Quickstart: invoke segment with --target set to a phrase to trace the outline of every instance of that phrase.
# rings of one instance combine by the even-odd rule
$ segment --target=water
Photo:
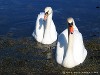
[[[0,0],[0,35],[5,35],[9,33],[9,32],[13,33],[13,37],[25,37],[32,36],[32,33],[35,27],[35,24],[37,16],[40,12],[43,12],[45,7],[50,6],[52,7],[54,12],[53,17],[53,19],[57,29],[57,31],[59,34],[67,27],[66,20],[69,17],[73,17],[75,20],[77,26],[79,30],[82,34],[84,38],[99,37],[100,35],[100,8],[96,8],[97,6],[100,7],[100,0],[68,0],[60,0],[62,1],[54,0],[26,0],[28,1],[22,0]]]
[[[81,65],[72,69],[67,69],[62,67],[56,63],[55,58],[55,49],[56,47],[53,49],[48,50],[48,49],[49,48],[45,49],[45,45],[43,46],[40,45],[31,38],[33,40],[31,40],[27,37],[32,37],[32,34],[35,27],[35,24],[37,16],[40,12],[43,12],[45,7],[50,6],[52,7],[54,12],[53,19],[57,29],[57,31],[59,34],[67,27],[66,20],[69,17],[73,17],[79,30],[82,34],[85,40],[86,39],[97,37],[100,37],[100,0],[56,0],[0,0],[0,35],[6,35],[9,33],[11,33],[14,38],[18,38],[17,40],[13,40],[13,38],[9,39],[8,37],[0,37],[0,64],[0,74],[5,75],[10,75],[14,74],[19,75],[24,75],[29,74],[27,75],[32,75],[36,73],[50,73],[52,72],[56,74],[55,72],[57,72],[61,74],[67,72],[65,73],[70,72],[71,74],[75,72],[89,72],[93,73],[94,72],[98,73],[99,71],[99,66],[98,65],[100,61],[99,60],[99,52],[100,54],[99,47],[99,43],[97,43],[99,39],[97,39],[97,42],[91,41],[91,39],[89,43],[85,43],[87,48],[88,54],[86,61]],[[47,60],[47,58],[50,58],[50,54],[51,52],[53,56],[52,60]]]

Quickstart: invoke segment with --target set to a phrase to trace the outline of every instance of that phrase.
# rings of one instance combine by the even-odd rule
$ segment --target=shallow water
[[[66,0],[59,1],[55,0],[51,1],[47,0],[40,1],[42,0],[30,0],[26,1],[22,0],[9,0],[11,1],[5,0],[0,0],[0,35],[5,35],[9,33],[12,33],[13,35],[13,37],[18,37],[33,36],[31,35],[34,29],[37,16],[40,12],[43,12],[45,7],[47,6],[51,6],[52,7],[54,12],[53,19],[55,24],[57,28],[57,31],[59,34],[67,27],[66,20],[69,17],[73,17],[75,20],[76,24],[80,31],[83,35],[84,38],[99,37],[100,33],[100,8],[96,8],[96,7],[100,7],[100,0],[76,0],[78,1],[72,0]]]
[[[36,42],[32,37],[28,37],[15,39],[3,36],[0,36],[0,74],[3,75],[32,75],[41,74],[45,75],[50,74],[61,74],[59,75],[68,74],[74,75],[77,74],[95,74],[99,75],[100,61],[100,38],[98,38],[90,40],[85,40],[84,43],[86,48],[88,52],[88,54],[84,62],[81,64],[73,68],[69,69],[70,68],[65,68],[57,63],[55,60],[56,43],[55,43],[51,45],[44,45]]]

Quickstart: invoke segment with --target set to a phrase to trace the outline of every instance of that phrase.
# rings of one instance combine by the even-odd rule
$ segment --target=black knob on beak
[[[48,15],[48,12],[46,12],[45,15]]]
[[[69,23],[68,22],[69,27],[72,27],[73,26],[73,22]]]

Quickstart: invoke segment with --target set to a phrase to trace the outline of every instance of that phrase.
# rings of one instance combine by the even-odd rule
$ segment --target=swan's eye
[[[67,24],[70,26],[74,25],[73,24],[73,22]]]

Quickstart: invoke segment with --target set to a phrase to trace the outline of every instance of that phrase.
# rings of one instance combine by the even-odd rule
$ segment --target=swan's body
[[[71,18],[70,18],[73,22],[73,31],[72,35],[69,31],[69,29],[65,29],[59,36],[58,38],[57,49],[57,53],[56,51],[57,55],[56,57],[57,63],[58,63],[64,66],[65,67],[70,68],[74,67],[78,65],[84,61],[87,55],[87,52],[84,46],[83,41],[82,34],[80,33],[75,25],[74,20]]]
[[[36,25],[36,27],[32,35],[33,35],[34,38],[39,42],[43,44],[51,44],[57,40],[57,33],[55,25],[52,19],[52,16],[53,12],[51,8],[52,7],[46,7],[45,10],[45,12],[40,13],[37,18]],[[47,13],[48,13],[46,19],[44,19],[46,14]]]

